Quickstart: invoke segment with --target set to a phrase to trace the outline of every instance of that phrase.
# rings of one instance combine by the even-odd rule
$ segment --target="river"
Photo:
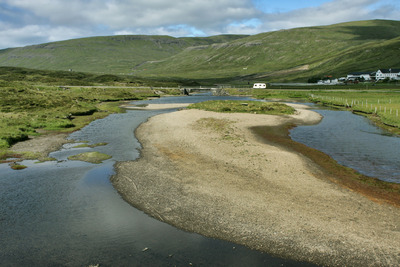
[[[292,129],[290,135],[293,140],[326,153],[342,165],[352,168],[365,175],[383,180],[389,182],[400,183],[400,138],[376,126],[364,116],[356,115],[348,111],[344,111],[321,109],[315,109],[315,111],[321,114],[324,118],[319,124],[307,126],[299,126]]]
[[[109,145],[92,148],[74,148],[75,144],[68,144],[58,151],[51,153],[58,161],[39,163],[28,161],[22,162],[29,167],[23,170],[13,170],[6,164],[0,164],[0,266],[87,266],[91,265],[110,266],[274,266],[312,266],[311,264],[282,259],[229,242],[207,238],[197,234],[185,232],[150,217],[126,203],[111,185],[109,178],[114,173],[113,166],[116,161],[134,160],[139,157],[140,145],[133,135],[135,128],[152,116],[173,110],[162,111],[128,111],[122,114],[115,114],[93,122],[81,130],[71,134],[69,138],[78,142],[87,141],[92,144],[106,141]],[[68,156],[86,151],[97,151],[111,155],[112,159],[106,161],[102,164],[94,164],[67,160]],[[151,100],[152,103],[190,103],[213,99],[246,99],[246,98],[199,96],[173,97]],[[308,127],[322,127],[331,115],[318,110],[325,116],[324,120],[316,126],[298,127],[308,136],[315,131]],[[317,137],[305,138],[312,140],[327,137],[317,133]],[[380,140],[388,137],[383,134],[374,134]],[[302,135],[292,131],[294,140]],[[360,131],[370,133],[370,129],[361,128]],[[358,121],[360,116],[348,115]],[[362,125],[370,125],[368,121],[364,121]],[[147,100],[136,103],[147,103]],[[395,140],[393,146],[398,146]],[[397,171],[389,170],[393,174]]]

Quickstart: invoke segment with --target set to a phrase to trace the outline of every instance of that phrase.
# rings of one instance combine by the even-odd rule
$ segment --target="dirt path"
[[[194,110],[185,110],[155,116],[137,129],[137,136],[143,146],[142,156],[138,161],[118,163],[116,167],[117,173],[112,179],[114,185],[128,202],[158,219],[186,230],[209,236],[228,240],[270,253],[294,259],[335,266],[397,266],[400,262],[400,209],[386,204],[379,204],[321,177],[321,170],[312,162],[304,157],[261,142],[248,128],[256,126],[279,125],[294,119],[310,123],[318,121],[320,117],[316,113],[300,108],[297,115],[285,117],[249,114],[225,114]]]

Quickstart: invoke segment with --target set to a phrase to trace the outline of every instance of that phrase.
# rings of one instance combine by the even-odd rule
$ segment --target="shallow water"
[[[140,145],[134,137],[133,132],[135,128],[150,117],[166,111],[129,111],[124,114],[115,114],[93,122],[82,130],[72,134],[70,138],[79,141],[88,141],[92,144],[106,141],[109,145],[92,148],[76,148],[68,143],[63,149],[50,154],[59,161],[35,164],[33,160],[22,162],[29,167],[23,170],[15,171],[6,164],[0,164],[0,266],[87,266],[91,264],[99,264],[103,266],[187,266],[191,264],[203,266],[311,266],[313,265],[278,258],[228,242],[207,238],[197,234],[185,232],[150,217],[126,203],[111,185],[109,179],[113,172],[113,164],[117,161],[133,160],[138,157]],[[76,161],[68,161],[66,157],[87,151],[98,151],[114,156],[100,165]],[[152,103],[198,102],[211,98],[208,96],[194,96],[192,97],[175,97],[152,100]]]
[[[316,111],[325,117],[318,125],[304,126],[299,126],[291,130],[290,135],[292,139],[319,150],[329,155],[342,165],[352,168],[365,175],[377,178],[386,181],[400,183],[400,138],[386,131],[375,126],[365,117],[353,114],[348,111],[325,110],[321,109]]]
[[[112,174],[115,161],[135,160],[139,155],[140,145],[133,134],[135,128],[150,117],[165,112],[171,111],[129,111],[123,114],[115,114],[93,122],[82,130],[72,134],[70,138],[79,141],[88,141],[92,144],[106,141],[109,145],[92,148],[75,148],[73,144],[66,144],[63,149],[50,154],[59,161],[36,164],[32,161],[22,162],[29,167],[23,170],[15,171],[6,164],[0,164],[0,266],[87,266],[91,264],[99,264],[105,266],[186,266],[190,264],[204,266],[312,266],[310,264],[281,259],[228,242],[207,238],[197,234],[185,232],[150,217],[126,203],[111,185],[109,179]],[[380,147],[388,147],[383,151],[392,151],[382,158],[383,164],[366,171],[369,174],[378,170],[388,173],[395,177],[398,173],[394,167],[399,166],[395,151],[399,148],[398,140],[387,136],[362,117],[344,112],[317,110],[326,117],[320,124],[313,126],[303,126],[295,128],[291,133],[293,138],[303,142],[308,142],[310,146],[321,146],[321,150],[327,153],[338,150],[341,157],[353,162],[360,157],[363,166],[369,167],[377,165],[379,161],[370,155],[362,156],[365,151],[371,151],[362,145],[356,145],[356,141],[364,139],[363,135],[367,136],[367,141]],[[87,151],[98,151],[114,156],[100,165],[76,161],[68,161],[66,157]],[[229,97],[212,97],[204,96],[174,97],[151,100],[151,103],[187,103],[198,102],[210,99],[233,99]],[[141,101],[136,104],[149,102]],[[344,149],[351,146],[349,151]],[[395,157],[394,161],[387,160]]]

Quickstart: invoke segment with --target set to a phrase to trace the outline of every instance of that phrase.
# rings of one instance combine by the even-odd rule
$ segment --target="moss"
[[[85,152],[87,153],[82,153],[68,157],[69,160],[75,160],[84,161],[86,162],[98,164],[103,162],[105,160],[112,158],[112,157],[106,154],[98,152]]]
[[[100,146],[104,146],[108,144],[109,143],[102,142],[104,143],[98,143],[90,145],[88,144],[82,144],[72,147],[75,148],[86,148],[84,147],[92,148]]]
[[[12,164],[10,165],[13,170],[21,170],[27,168],[27,166],[19,164]]]

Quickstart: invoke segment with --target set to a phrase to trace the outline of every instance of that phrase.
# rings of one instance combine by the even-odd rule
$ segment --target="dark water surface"
[[[362,116],[353,114],[348,111],[325,110],[321,109],[316,111],[325,117],[318,125],[304,126],[299,126],[291,130],[290,135],[293,140],[319,150],[329,155],[342,165],[352,168],[365,175],[373,177],[390,182],[400,183],[400,138],[386,131],[375,126],[366,118]]]
[[[278,258],[228,242],[207,238],[197,234],[185,232],[151,218],[125,202],[111,185],[109,179],[113,172],[113,164],[117,161],[132,160],[138,158],[140,145],[134,137],[133,132],[135,128],[150,117],[167,111],[129,111],[124,114],[113,114],[104,119],[95,121],[80,131],[73,133],[70,138],[79,141],[88,141],[93,144],[106,141],[109,145],[93,148],[75,148],[69,143],[62,149],[50,155],[59,161],[36,164],[33,160],[22,162],[29,167],[23,170],[15,171],[6,164],[0,164],[0,266],[87,266],[91,264],[100,264],[100,266],[176,266],[219,266],[311,266],[313,265]],[[76,161],[68,161],[66,157],[86,151],[97,151],[112,155],[113,158],[99,165]],[[210,98],[210,96],[164,98],[150,101],[154,103],[168,103],[199,102]]]

